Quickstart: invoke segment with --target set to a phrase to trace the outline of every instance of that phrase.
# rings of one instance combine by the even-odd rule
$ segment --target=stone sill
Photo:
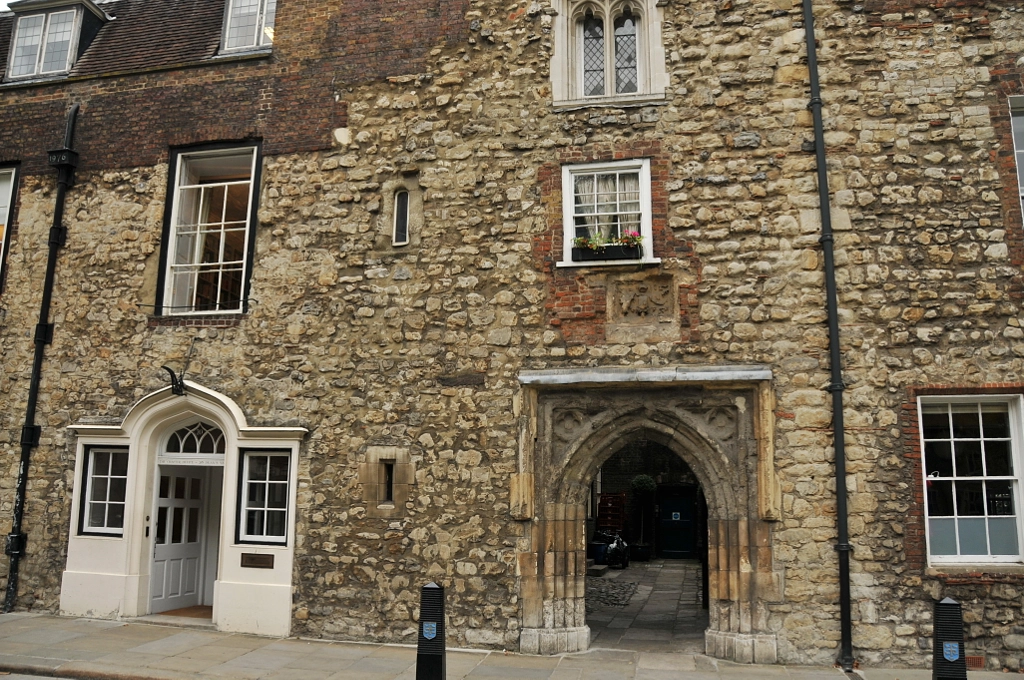
[[[941,580],[949,584],[974,585],[983,585],[995,583],[1019,583],[1024,582],[1024,564],[1004,564],[976,565],[959,567],[951,565],[939,567],[930,567],[925,570],[925,576]]]
[[[631,265],[635,266],[656,265],[661,264],[661,258],[652,258],[650,259],[622,260],[611,260],[567,261],[559,261],[554,265],[558,268],[600,267],[617,266],[626,266]]]
[[[648,369],[640,369],[629,367],[618,367],[563,369],[526,370],[520,371],[519,382],[524,385],[558,385],[592,383],[638,383],[661,382],[681,383],[708,382],[763,381],[773,379],[770,367],[757,365],[737,365],[735,366],[716,366],[672,367]]]
[[[147,323],[149,327],[190,327],[221,328],[238,327],[247,316],[246,314],[221,314],[214,315],[149,316]]]
[[[646,94],[597,97],[580,99],[553,101],[551,109],[555,112],[563,112],[591,108],[624,108],[668,104],[666,93],[648,93]]]

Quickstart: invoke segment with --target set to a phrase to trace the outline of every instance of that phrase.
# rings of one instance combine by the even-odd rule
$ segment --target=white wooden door
[[[156,613],[200,604],[202,590],[201,575],[201,564],[203,541],[203,498],[207,495],[206,482],[208,478],[202,468],[161,466],[158,484],[153,565],[151,584],[151,612]]]

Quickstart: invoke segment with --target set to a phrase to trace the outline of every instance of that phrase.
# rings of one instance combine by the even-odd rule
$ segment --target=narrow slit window
[[[381,463],[381,488],[380,499],[381,503],[394,503],[394,477],[395,465],[394,461],[385,461]]]
[[[395,193],[393,239],[392,243],[396,246],[408,245],[409,241],[409,192],[406,190],[400,190]]]
[[[11,217],[14,200],[15,170],[11,168],[0,168],[0,292],[2,290],[7,251],[10,238],[11,226]]]

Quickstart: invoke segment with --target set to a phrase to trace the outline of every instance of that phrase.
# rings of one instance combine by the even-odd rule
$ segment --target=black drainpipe
[[[819,78],[816,53],[812,0],[802,0],[810,84],[810,99],[808,107],[813,113],[814,139],[822,233],[820,240],[823,249],[830,348],[831,383],[828,388],[832,395],[837,515],[837,541],[835,548],[838,554],[839,569],[841,646],[838,662],[845,672],[853,672],[850,578],[850,555],[852,548],[849,542],[846,475],[845,434],[843,411],[843,392],[845,388],[842,373],[833,236],[830,211],[830,197],[827,173]]]
[[[63,148],[48,153],[48,164],[57,169],[57,187],[54,216],[48,239],[49,249],[41,300],[39,320],[34,335],[35,349],[24,424],[21,435],[21,454],[11,532],[7,537],[5,551],[10,557],[6,594],[2,611],[6,614],[14,608],[17,597],[20,558],[25,554],[26,536],[22,531],[22,525],[26,495],[28,471],[32,450],[39,445],[41,427],[35,424],[36,410],[40,385],[45,345],[52,343],[54,326],[49,321],[52,294],[59,250],[66,242],[67,229],[63,225],[64,208],[66,191],[72,185],[74,170],[78,163],[78,154],[72,150],[75,123],[79,107],[76,102],[71,108],[68,114]]]

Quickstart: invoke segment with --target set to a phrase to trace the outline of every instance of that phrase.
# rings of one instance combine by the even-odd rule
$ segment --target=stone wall
[[[54,344],[48,348],[40,410],[43,438],[30,470],[29,551],[19,606],[54,610],[69,519],[74,445],[64,428],[73,422],[116,422],[134,401],[165,384],[160,365],[181,363],[193,338],[198,339],[188,377],[237,400],[252,424],[301,425],[310,430],[300,462],[294,633],[343,639],[414,640],[418,586],[435,579],[448,586],[450,644],[517,648],[523,615],[519,555],[537,541],[530,519],[512,519],[511,476],[519,470],[522,369],[764,364],[774,372],[776,470],[781,488],[781,520],[772,524],[772,570],[780,574],[783,599],[765,606],[766,626],[777,633],[780,662],[831,664],[837,653],[839,629],[829,376],[814,159],[800,147],[811,135],[801,17],[789,1],[666,2],[663,30],[672,88],[664,105],[552,112],[550,105],[551,7],[545,2],[496,3],[476,0],[462,16],[473,29],[435,44],[403,73],[337,88],[351,141],[330,149],[268,152],[263,173],[250,312],[240,320],[203,327],[151,323],[168,171],[156,157],[141,167],[98,168],[87,156],[68,201],[69,243],[58,265]],[[990,667],[1021,668],[1019,584],[1016,578],[929,573],[907,528],[917,512],[904,408],[920,385],[976,386],[1023,382],[1020,208],[1008,140],[1007,94],[1021,93],[1024,14],[1005,3],[884,11],[838,2],[816,6],[837,257],[847,409],[855,652],[863,664],[924,665],[929,655],[931,599],[948,593],[964,598],[971,625],[968,654],[985,653]],[[644,270],[555,272],[558,248],[548,181],[560,158],[618,148],[654,149],[664,168],[655,213],[665,217],[656,244],[664,264]],[[0,532],[9,520],[53,189],[52,176],[23,177],[0,331]],[[368,514],[357,474],[372,445],[407,448],[416,473],[403,512],[384,518]],[[633,326],[609,335],[607,287],[651,278],[678,292],[670,320],[678,336]],[[406,173],[414,174],[423,193],[423,225],[418,246],[392,248],[382,216],[383,186]],[[592,297],[584,323],[566,323],[557,296],[573,287]],[[332,31],[341,18],[310,14]]]

